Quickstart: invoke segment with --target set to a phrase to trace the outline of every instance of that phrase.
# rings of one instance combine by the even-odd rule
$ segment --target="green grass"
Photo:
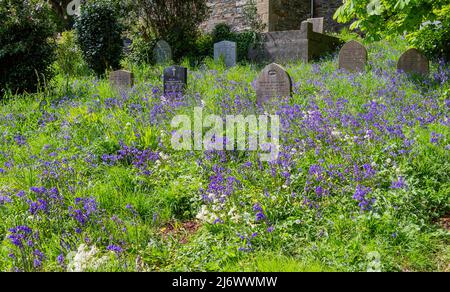
[[[193,106],[204,105],[204,114],[260,113],[255,104],[256,98],[252,84],[262,67],[244,63],[228,70],[208,59],[198,68],[189,68],[189,86],[182,104],[161,101],[161,66],[137,65],[124,61],[124,68],[133,71],[137,84],[130,93],[122,94],[109,87],[108,81],[88,75],[76,78],[57,75],[40,93],[5,97],[0,108],[0,186],[0,271],[29,270],[64,271],[73,263],[71,259],[82,244],[99,250],[83,269],[114,271],[327,271],[367,271],[373,262],[373,253],[379,258],[379,269],[385,271],[449,271],[448,231],[435,222],[449,214],[450,174],[448,113],[449,83],[438,84],[433,78],[415,79],[395,73],[395,61],[407,47],[405,41],[366,43],[371,57],[367,73],[351,75],[337,70],[337,55],[310,64],[292,63],[285,66],[295,82],[293,97],[285,103],[266,108],[267,112],[278,108],[291,125],[283,132],[281,144],[286,147],[286,163],[258,165],[258,153],[213,153],[176,151],[171,148],[171,119],[178,114],[192,115]],[[103,155],[116,155],[123,145],[157,153],[157,159],[147,159],[142,167],[135,166],[132,155],[114,163],[105,162]],[[31,187],[57,188],[62,201],[32,215],[29,203],[40,198]],[[33,238],[33,247],[18,248],[11,243],[9,228],[26,225],[39,232],[39,238]],[[213,181],[231,192],[223,203],[205,204],[201,195]],[[76,198],[95,198],[97,207],[82,226],[74,217],[73,209],[84,210]],[[370,211],[362,211],[353,197],[357,184],[370,188],[369,197],[376,199]],[[253,207],[258,203],[268,220],[256,222]],[[313,165],[324,168],[323,178],[319,179],[309,173]],[[195,219],[203,206],[212,219],[204,222]],[[33,268],[36,248],[45,255],[41,265]],[[403,176],[407,187],[394,190],[390,185]],[[117,255],[106,249],[111,245],[119,246],[124,250]],[[373,165],[376,174],[364,176],[366,165]],[[329,192],[326,196],[316,196],[318,186]],[[214,180],[218,173],[215,165],[223,168],[220,174],[224,181]],[[433,133],[441,135],[437,143],[431,141]],[[56,259],[61,254],[65,257],[62,266]],[[238,180],[239,184],[226,184],[230,178]],[[222,220],[222,224],[212,224],[216,217]],[[24,144],[18,142],[18,134],[26,140]],[[440,69],[433,64],[433,74]],[[290,173],[289,182],[283,175]],[[25,197],[16,196],[22,190]],[[51,203],[47,193],[43,198]],[[102,265],[95,263],[103,257]]]

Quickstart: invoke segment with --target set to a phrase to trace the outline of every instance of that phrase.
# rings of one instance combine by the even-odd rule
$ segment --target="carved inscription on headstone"
[[[289,75],[284,68],[274,62],[264,68],[260,74],[257,80],[256,85],[256,89],[257,101],[259,104],[264,103],[270,100],[275,97],[287,97],[291,96],[292,92],[292,81]]]
[[[214,46],[214,58],[216,62],[223,58],[227,67],[232,67],[236,65],[237,57],[237,47],[235,42],[227,41],[221,41],[223,42],[216,43]]]
[[[123,70],[117,70],[119,71],[114,71],[110,73],[109,80],[111,85],[116,88],[123,89],[129,88],[133,86],[134,80],[134,78],[133,73]]]
[[[365,71],[368,58],[368,54],[366,49],[363,45],[356,41],[352,40],[344,45],[340,51],[339,58],[339,68],[344,69],[351,72],[363,72]]]
[[[164,88],[164,92],[167,96],[167,94],[183,94],[185,89],[187,85],[187,68],[179,66],[172,66],[165,69],[163,74]]]
[[[397,67],[398,70],[406,73],[424,75],[429,75],[429,62],[428,58],[419,51],[413,48],[403,53],[398,62]]]

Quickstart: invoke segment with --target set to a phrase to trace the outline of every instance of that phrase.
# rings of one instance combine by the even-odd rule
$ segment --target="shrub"
[[[448,0],[439,0],[431,1],[427,0],[405,1],[389,0],[379,1],[355,0],[353,1],[344,1],[342,6],[337,10],[334,17],[341,23],[345,23],[352,22],[349,29],[359,29],[366,34],[368,39],[374,40],[378,40],[384,37],[390,37],[398,35],[406,35],[410,43],[421,49],[431,56],[440,57],[449,57],[448,46],[450,42],[449,30],[450,28],[450,7]]]
[[[154,39],[146,40],[142,35],[138,34],[133,37],[133,41],[131,46],[131,50],[129,55],[129,59],[133,62],[138,64],[142,63],[149,64],[154,64],[153,55],[153,49],[156,44],[156,40]]]
[[[435,23],[437,24],[430,23],[426,25],[416,32],[413,33],[408,36],[408,39],[413,46],[420,48],[423,52],[429,56],[433,57],[441,57],[450,62],[450,50],[448,49],[450,46],[450,16],[446,23]]]
[[[76,37],[74,31],[69,31],[63,32],[57,42],[58,46],[56,52],[56,60],[55,64],[57,68],[63,75],[78,76],[84,75],[88,71],[88,67],[83,58],[81,51],[76,42]]]
[[[53,61],[54,43],[52,39],[55,29],[54,25],[47,17],[50,8],[44,3],[36,1],[8,0],[1,0],[0,6],[0,97],[8,89],[14,92],[33,92],[37,90],[39,83],[50,78],[52,73],[50,67]]]
[[[196,43],[196,47],[198,54],[198,56],[203,57],[212,56],[214,51],[214,43],[213,38],[211,34],[202,34],[197,38]]]
[[[199,34],[199,25],[208,17],[208,9],[206,0],[186,0],[182,1],[176,0],[138,0],[138,6],[143,19],[143,26],[142,30],[144,39],[148,40],[153,38],[158,39],[164,39],[171,45],[174,59],[178,62],[182,57],[191,55],[195,47],[195,42]]]
[[[112,69],[114,70],[119,68],[123,50],[122,33],[123,27],[119,22],[117,14],[110,2],[106,1],[89,2],[82,6],[81,15],[76,21],[75,26],[78,38],[78,43],[83,53],[83,57],[91,69],[92,69],[99,75],[104,74],[106,69]]]
[[[214,28],[212,32],[212,38],[214,43],[215,43],[226,40],[231,41],[235,41],[236,39],[236,34],[228,24],[224,23],[218,23]]]

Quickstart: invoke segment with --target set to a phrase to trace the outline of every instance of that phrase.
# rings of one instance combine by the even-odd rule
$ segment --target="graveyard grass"
[[[448,229],[450,179],[449,142],[449,68],[434,63],[429,79],[411,78],[396,73],[396,60],[407,47],[403,40],[368,44],[370,68],[365,74],[348,74],[337,70],[337,54],[311,64],[296,63],[284,66],[295,81],[293,98],[277,102],[267,110],[279,112],[282,122],[280,158],[275,164],[259,163],[257,152],[178,152],[171,149],[171,119],[177,114],[192,114],[194,106],[204,106],[204,114],[251,114],[265,112],[255,106],[256,98],[252,84],[261,68],[243,64],[229,69],[208,59],[201,68],[190,68],[187,93],[184,98],[162,99],[161,67],[123,65],[135,75],[135,88],[129,93],[120,94],[110,88],[107,79],[55,77],[39,94],[6,97],[0,108],[0,270],[53,271],[365,271],[448,271],[450,260]]]

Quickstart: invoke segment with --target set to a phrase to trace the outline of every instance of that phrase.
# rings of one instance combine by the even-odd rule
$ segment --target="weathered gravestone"
[[[161,41],[158,41],[154,49],[153,53],[154,57],[154,61],[158,64],[169,63],[172,59],[172,51],[170,45],[165,41],[163,40],[159,40]]]
[[[366,68],[367,60],[368,62],[368,54],[367,50],[363,45],[356,41],[352,40],[344,45],[341,49],[339,55],[339,69],[344,69],[351,72],[364,72]]]
[[[324,18],[322,17],[320,18],[313,18],[307,19],[307,22],[309,22],[313,24],[313,31],[319,33],[323,34],[324,32]]]
[[[264,68],[260,74],[256,82],[256,92],[258,105],[269,101],[275,97],[290,97],[292,93],[292,81],[289,75],[285,69],[276,63],[272,63]]]
[[[222,56],[223,57],[226,65],[228,67],[232,67],[236,65],[237,57],[237,47],[235,42],[227,41],[221,41],[223,42],[216,43],[214,46],[214,59],[216,62],[220,60]]]
[[[163,74],[164,90],[164,94],[178,94],[183,93],[187,85],[187,68],[179,66],[172,66],[165,69]]]
[[[407,73],[423,75],[429,75],[429,61],[426,56],[424,56],[421,52],[416,49],[412,48],[403,53],[400,58],[397,65],[397,70]]]
[[[116,88],[120,89],[124,89],[132,87],[134,83],[134,77],[133,73],[130,72],[125,70],[117,70],[119,71],[114,71],[110,73],[109,80],[111,85]]]

